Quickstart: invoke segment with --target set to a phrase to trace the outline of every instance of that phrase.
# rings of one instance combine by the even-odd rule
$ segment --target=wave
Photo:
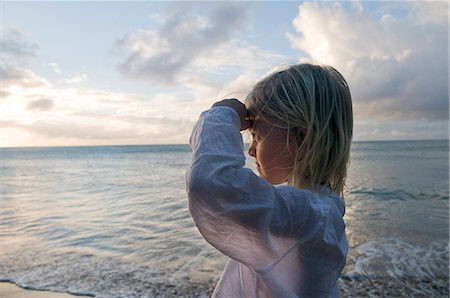
[[[208,297],[211,292],[216,281],[213,277],[202,282],[190,280],[188,267],[192,267],[192,263],[181,269],[174,274],[169,274],[162,269],[138,264],[117,258],[101,257],[88,253],[81,254],[72,252],[60,253],[53,255],[31,252],[26,255],[10,256],[0,262],[0,282],[10,282],[26,289],[62,292],[78,295],[97,297],[144,297],[175,296],[180,293],[187,297]],[[209,255],[202,250],[199,255],[192,259],[193,264],[198,262]]]
[[[424,200],[428,199],[441,200],[449,200],[449,194],[447,193],[423,192],[425,191],[411,192],[406,190],[400,189],[374,188],[356,188],[348,191],[348,195],[360,198],[378,200],[386,200],[384,201],[393,200],[398,200],[402,201],[413,200]]]
[[[367,242],[353,249],[349,256],[347,272],[342,277],[344,284],[348,283],[365,281],[378,282],[387,286],[389,284],[413,295],[426,296],[433,296],[438,288],[443,292],[448,294],[449,265],[449,248],[447,242],[434,242],[427,245],[416,245],[397,239],[386,239],[384,240]]]

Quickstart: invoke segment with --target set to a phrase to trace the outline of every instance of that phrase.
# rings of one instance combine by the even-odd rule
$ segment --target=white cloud
[[[63,122],[41,121],[30,124],[15,123],[0,121],[0,125],[2,128],[2,138],[0,138],[0,147],[33,146],[79,146],[120,144],[125,145],[154,144],[174,144],[187,143],[193,123],[189,120],[176,120],[160,118],[154,118],[139,122],[139,124],[129,125],[125,127],[115,127],[114,124],[108,126],[89,123],[88,124],[75,122],[70,120]]]
[[[252,45],[245,41],[237,39],[231,39],[219,47],[211,50],[208,54],[198,57],[195,66],[206,72],[213,72],[217,74],[234,72],[241,73],[250,70],[255,70],[266,71],[273,66],[287,61],[289,57],[269,51],[254,45]]]
[[[364,10],[359,1],[351,9],[338,5],[305,3],[300,6],[298,15],[293,22],[297,34],[287,34],[292,46],[306,52],[313,61],[334,66],[346,77],[351,88],[355,107],[355,116],[359,118],[394,119],[448,119],[448,25],[447,21],[448,13],[447,2],[402,2],[403,7],[407,14],[400,17],[387,13],[378,17]]]
[[[75,84],[83,82],[88,80],[88,75],[83,73],[81,74],[76,74],[69,78],[61,81],[62,82],[70,84]]]
[[[32,71],[28,69],[21,67],[10,66],[0,65],[0,79],[2,82],[2,86],[3,90],[9,93],[11,88],[38,88],[51,86],[49,82]]]
[[[55,119],[36,121],[31,124],[26,124],[13,121],[2,121],[1,125],[3,129],[20,129],[38,136],[53,139],[58,139],[60,142],[64,140],[72,140],[96,142],[103,143],[110,143],[123,142],[133,144],[159,143],[160,144],[181,142],[187,142],[188,135],[193,124],[191,121],[183,119],[175,120],[165,118],[127,119],[129,121],[124,125],[120,125],[116,118],[100,117],[103,120],[114,120],[107,125],[102,125],[100,121],[92,122],[90,118],[84,117],[85,122],[79,122],[71,121],[74,117],[70,117],[65,121],[55,121]]]
[[[189,116],[191,120],[196,120],[201,112],[211,107],[213,103],[219,100],[227,98],[236,98],[244,102],[248,93],[249,93],[260,76],[257,72],[247,71],[227,83],[220,86],[206,86],[206,85],[190,83],[185,85],[189,89],[188,93],[190,98],[189,104],[184,104],[184,113]]]
[[[2,103],[2,136],[0,140],[0,146],[4,147],[34,145],[75,145],[142,144],[187,143],[193,123],[190,111],[192,106],[183,101],[182,97],[177,94],[161,94],[150,97],[140,95],[105,91],[103,90],[58,87],[48,84],[40,85],[37,89],[33,85],[25,84],[20,85],[14,84],[7,89],[9,96]],[[34,74],[38,82],[47,80]],[[23,73],[33,73],[24,68]]]
[[[239,38],[246,32],[250,9],[247,3],[203,3],[199,5],[184,2],[169,5],[165,13],[153,15],[149,23],[158,27],[137,30],[123,36],[117,44],[128,52],[120,68],[128,77],[153,81],[156,93],[134,94],[84,88],[80,83],[90,79],[87,73],[74,71],[71,75],[62,72],[57,62],[45,63],[47,70],[53,70],[66,84],[52,84],[28,65],[28,61],[37,58],[38,46],[27,40],[27,36],[18,29],[8,29],[1,42],[7,56],[0,67],[0,76],[4,88],[0,91],[2,116],[0,146],[31,145],[97,145],[120,144],[186,143],[193,124],[200,112],[210,107],[214,102],[223,98],[236,97],[243,100],[258,79],[274,66],[292,61],[292,57],[286,57]],[[448,102],[447,13],[438,2],[429,4],[401,3],[408,13],[401,16],[388,10],[376,16],[364,10],[364,1],[354,1],[352,5],[313,4],[305,3],[300,6],[299,13],[293,24],[298,33],[288,35],[293,46],[310,55],[311,59],[336,66],[348,78],[355,100],[355,139],[367,139],[444,137],[447,132]],[[171,84],[171,90],[160,87],[159,83]]]
[[[162,93],[150,95],[146,95],[112,92],[103,90],[47,85],[37,89],[25,86],[9,89],[11,93],[6,101],[2,103],[3,121],[2,125],[3,133],[0,146],[45,145],[88,145],[127,144],[142,144],[187,143],[194,123],[202,111],[210,107],[215,101],[228,97],[235,97],[243,99],[252,87],[258,75],[252,71],[239,76],[227,84],[221,85],[216,88],[192,83],[186,84],[183,92],[176,89],[171,93]],[[38,81],[46,79],[38,77]]]
[[[448,139],[448,121],[445,120],[431,121],[404,120],[400,121],[382,121],[370,120],[360,121],[362,120],[355,122],[354,135],[354,139],[357,140],[413,140],[444,139]]]
[[[63,73],[62,72],[58,64],[54,62],[50,62],[52,63],[49,63],[49,65],[55,73],[59,74]]]
[[[162,83],[171,83],[178,82],[189,70],[198,59],[211,56],[211,52],[228,41],[237,32],[242,30],[247,18],[250,5],[246,3],[202,3],[201,8],[187,3],[173,5],[166,11],[170,11],[167,15],[158,17],[162,25],[157,29],[141,30],[126,35],[118,41],[118,45],[132,52],[120,66],[120,70],[130,77],[148,79]],[[196,10],[201,10],[199,14]]]
[[[158,105],[159,116],[166,115],[170,117],[184,116],[195,120],[200,112],[210,107],[213,102],[225,97],[236,97],[243,100],[261,74],[273,66],[288,61],[288,57],[259,47],[237,38],[238,33],[246,30],[247,20],[251,6],[247,3],[204,3],[200,6],[185,3],[181,5],[177,5],[166,10],[166,14],[151,15],[152,20],[160,26],[156,29],[138,30],[132,33],[127,34],[116,43],[132,52],[120,67],[121,71],[132,78],[148,80],[158,83],[171,84],[176,85],[178,92],[171,94],[157,94],[151,97],[150,102]]]

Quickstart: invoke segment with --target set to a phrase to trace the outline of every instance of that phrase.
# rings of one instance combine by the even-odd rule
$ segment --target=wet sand
[[[71,295],[71,294],[46,291],[29,290],[16,286],[15,284],[7,282],[0,282],[0,297],[5,298],[92,298],[88,296]]]
[[[449,282],[445,277],[432,280],[427,280],[405,279],[399,282],[394,280],[380,279],[373,280],[361,279],[349,279],[344,276],[341,280],[341,298],[348,298],[375,297],[449,297]],[[150,297],[210,297],[214,287],[214,283],[185,283],[176,285],[167,283],[156,284],[150,288],[146,294]],[[89,296],[81,296],[55,292],[30,290],[21,288],[12,283],[4,282],[0,282],[0,297],[5,298],[89,298]]]
[[[400,280],[385,278],[376,278],[372,279],[358,278],[350,279],[344,275],[340,280],[341,288],[341,298],[378,297],[440,297],[438,298],[449,297],[449,281],[447,277],[436,278],[432,280],[423,280],[412,278],[404,278]]]

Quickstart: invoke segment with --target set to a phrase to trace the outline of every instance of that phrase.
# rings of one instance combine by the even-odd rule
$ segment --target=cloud
[[[0,126],[2,127],[5,139],[8,139],[7,130],[24,131],[32,134],[34,138],[46,139],[50,142],[47,145],[54,143],[68,145],[93,144],[172,144],[187,143],[193,123],[190,119],[149,118],[128,118],[126,122],[122,122],[116,118],[104,117],[97,117],[99,121],[93,122],[91,118],[84,116],[77,119],[86,121],[75,121],[74,117],[69,117],[65,120],[52,119],[35,121],[31,123],[23,123],[11,120],[4,121],[0,121]],[[16,144],[2,144],[2,146],[13,146]]]
[[[302,50],[314,61],[335,66],[347,79],[353,94],[355,109],[355,116],[360,118],[391,119],[448,119],[448,29],[447,20],[448,16],[447,3],[432,1],[430,2],[405,2],[397,5],[404,11],[401,16],[385,13],[378,16],[364,10],[362,2],[349,8],[338,5],[307,3],[300,5],[298,15],[293,22],[296,34],[288,33],[288,37],[293,47]]]
[[[131,77],[148,79],[162,83],[173,83],[177,81],[182,73],[186,71],[197,59],[210,55],[213,50],[224,44],[245,25],[249,9],[248,3],[202,3],[201,14],[197,13],[198,8],[186,3],[170,5],[168,14],[164,17],[160,17],[162,24],[157,30],[140,30],[126,35],[116,43],[121,47],[128,49],[131,53],[119,67],[122,72]]]
[[[354,139],[359,140],[418,140],[423,139],[427,140],[432,139],[448,139],[448,121],[443,120],[433,121],[401,120],[403,121],[389,121],[391,122],[370,120],[371,121],[357,121],[355,124],[354,135]]]
[[[47,87],[51,85],[47,80],[39,76],[32,71],[28,69],[20,67],[4,65],[0,65],[0,79],[2,82],[2,86],[6,92],[9,87],[34,88]]]
[[[108,140],[124,138],[129,138],[133,131],[130,129],[115,129],[117,130],[109,129],[104,126],[92,124],[84,124],[68,122],[57,122],[50,120],[46,121],[38,121],[28,124],[12,121],[2,121],[2,127],[7,128],[19,128],[40,136],[55,138],[88,139],[95,140],[104,139]]]
[[[38,50],[38,46],[30,43],[26,41],[23,33],[17,28],[7,27],[2,29],[2,37],[0,41],[0,48],[2,49],[3,63],[14,64],[21,63],[31,58],[36,56],[36,51]]]
[[[50,62],[52,63],[49,63],[49,65],[55,73],[60,74],[62,73],[61,69],[60,69],[58,64],[54,62]]]
[[[47,111],[51,110],[54,106],[54,104],[52,100],[43,98],[41,99],[30,101],[27,107],[28,110]]]
[[[194,122],[190,115],[191,105],[177,93],[171,94],[158,94],[151,97],[141,95],[122,93],[93,89],[69,88],[49,86],[40,89],[26,88],[14,88],[6,101],[2,102],[2,138],[0,146],[8,147],[30,145],[97,145],[120,144],[142,144],[187,143]]]
[[[30,88],[36,88],[45,87],[50,85],[48,81],[27,68],[26,65],[30,59],[35,58],[39,47],[35,44],[33,44],[26,40],[26,36],[22,31],[17,28],[11,27],[3,28],[2,37],[0,41],[0,44],[2,59],[0,66],[0,79],[2,83],[2,96],[8,97],[11,94],[10,87]]]
[[[88,79],[88,75],[83,73],[81,74],[76,74],[72,76],[72,77],[68,79],[62,80],[62,82],[70,84],[76,84],[85,81],[89,80]]]
[[[249,42],[237,39],[231,39],[226,43],[212,50],[206,55],[199,57],[196,61],[195,65],[199,68],[206,72],[225,73],[238,73],[239,75],[249,70],[258,71],[258,73],[265,72],[274,66],[292,59],[284,55],[276,53],[270,51],[248,43]]]
[[[0,99],[4,99],[10,95],[10,92],[9,92],[5,90],[1,89],[0,92]]]

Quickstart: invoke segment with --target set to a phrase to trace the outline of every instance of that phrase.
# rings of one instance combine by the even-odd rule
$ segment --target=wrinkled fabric
[[[326,186],[317,192],[305,190],[290,186],[274,186],[244,166],[245,162],[239,117],[236,111],[228,107],[215,107],[202,113],[192,132],[190,142],[193,153],[192,162],[186,174],[187,189],[189,200],[189,210],[199,231],[208,242],[230,258],[212,296],[222,297],[339,297],[337,280],[344,266],[348,249],[343,218],[345,210],[344,200]]]

